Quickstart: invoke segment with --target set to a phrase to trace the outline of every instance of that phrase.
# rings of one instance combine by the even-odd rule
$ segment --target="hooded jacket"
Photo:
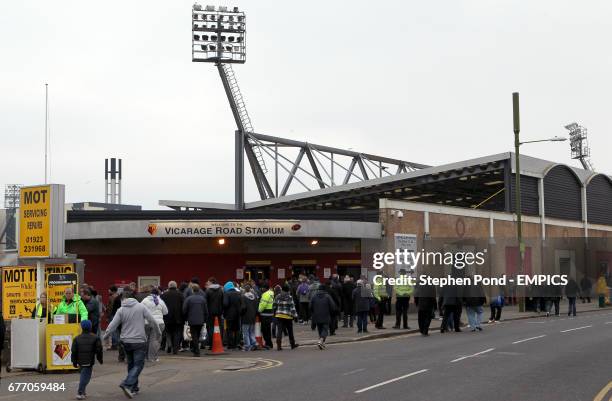
[[[297,314],[293,300],[289,292],[282,291],[280,294],[275,297],[273,305],[274,316],[277,318],[286,319],[292,319],[298,316]]]
[[[151,313],[155,319],[158,324],[164,324],[164,315],[168,314],[168,309],[165,303],[162,298],[154,294],[150,294],[141,302]],[[155,302],[157,297],[157,303]]]
[[[248,325],[255,324],[258,307],[258,302],[257,298],[253,292],[249,291],[244,293],[241,297],[241,307],[240,311],[242,324],[246,324]]]
[[[221,316],[223,312],[223,290],[219,284],[211,284],[206,290],[206,299],[208,310],[210,316]]]
[[[240,292],[236,289],[231,281],[226,283],[224,287],[223,300],[223,308],[225,320],[226,319],[231,321],[239,319],[240,315],[241,305],[241,296]]]
[[[153,329],[156,330],[158,335],[162,335],[160,329],[153,316],[146,307],[133,298],[122,299],[121,307],[117,310],[113,319],[107,328],[103,338],[106,339],[121,325],[120,341],[127,343],[145,343],[147,338],[145,331],[145,321],[152,325]]]
[[[75,294],[74,293],[73,298],[69,303],[64,296],[66,295],[62,296],[62,300],[60,303],[55,309],[53,314],[67,314],[80,315],[80,321],[87,320],[88,318],[88,313],[87,309],[84,304],[79,295]]]
[[[310,302],[310,310],[311,314],[312,324],[329,324],[331,320],[331,316],[336,313],[337,307],[329,293],[325,290],[318,290],[315,294]]]
[[[166,305],[168,313],[164,316],[164,321],[166,325],[171,324],[175,324],[182,325],[184,321],[182,313],[182,308],[184,300],[183,294],[176,288],[170,288],[160,296]]]
[[[296,292],[300,303],[305,303],[309,302],[308,293],[309,295],[309,286],[307,282],[306,281],[302,281],[298,286]]]

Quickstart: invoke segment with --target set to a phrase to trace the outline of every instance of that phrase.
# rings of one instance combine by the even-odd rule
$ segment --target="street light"
[[[559,142],[566,141],[568,138],[556,136],[548,139],[535,140],[520,142],[520,124],[519,101],[519,93],[515,91],[512,95],[513,103],[513,128],[515,140],[515,206],[517,218],[517,235],[520,259],[519,272],[522,275],[524,266],[525,246],[522,234],[522,221],[521,198],[520,173],[520,146],[524,144],[544,142]],[[524,296],[520,298],[519,307],[519,312],[524,312],[525,310]]]

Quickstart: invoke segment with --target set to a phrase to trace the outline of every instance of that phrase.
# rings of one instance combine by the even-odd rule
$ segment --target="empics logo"
[[[157,231],[157,225],[155,224],[149,224],[147,229],[148,233],[152,236],[154,236]]]

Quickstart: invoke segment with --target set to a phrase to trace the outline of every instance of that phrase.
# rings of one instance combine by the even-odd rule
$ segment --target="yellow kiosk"
[[[48,324],[46,330],[46,370],[50,371],[57,370],[74,370],[71,360],[71,350],[73,339],[81,333],[80,320],[80,315],[78,311],[78,303],[82,302],[76,293],[78,288],[78,276],[75,272],[66,274],[49,274],[47,280],[48,302],[62,298],[66,292],[71,290],[74,297],[74,300],[76,313],[57,313],[60,302],[53,302],[56,306],[54,310],[51,324]]]

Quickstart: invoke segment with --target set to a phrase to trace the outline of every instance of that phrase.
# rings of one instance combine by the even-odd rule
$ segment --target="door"
[[[292,265],[292,276],[297,277],[300,275],[304,275],[304,276],[308,277],[311,275],[316,276],[316,266],[294,265]]]
[[[269,280],[270,276],[270,266],[247,266],[244,270],[244,280],[254,280],[258,283],[264,280]]]
[[[342,279],[347,275],[351,277],[356,281],[360,278],[361,274],[361,267],[360,265],[358,266],[338,266],[337,269],[337,273]]]

